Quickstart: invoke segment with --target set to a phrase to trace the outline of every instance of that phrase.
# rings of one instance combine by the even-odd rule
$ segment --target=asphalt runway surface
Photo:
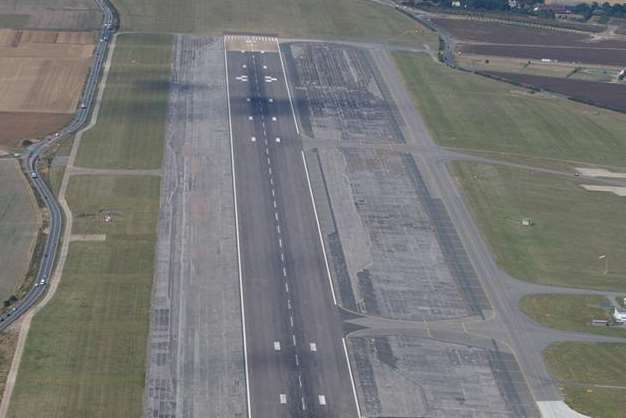
[[[238,231],[238,245],[241,281],[249,413],[250,417],[349,417],[358,415],[342,334],[341,324],[329,278],[308,182],[300,141],[278,47],[272,51],[226,49],[226,56]]]

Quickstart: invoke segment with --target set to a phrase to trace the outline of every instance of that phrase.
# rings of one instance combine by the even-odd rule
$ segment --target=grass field
[[[106,234],[108,239],[115,239],[119,236],[132,235],[134,240],[145,235],[145,239],[152,239],[154,234],[154,219],[158,217],[159,203],[158,199],[160,178],[155,176],[87,176],[71,176],[70,186],[67,197],[73,210],[74,220],[73,233],[80,234]],[[105,214],[110,215],[112,220],[109,224],[103,221]]]
[[[30,188],[16,160],[6,160],[0,160],[0,213],[0,271],[0,303],[9,298],[17,289],[26,276],[40,225],[37,205]]]
[[[161,134],[166,123],[172,38],[170,35],[119,35],[111,67],[97,125],[83,135],[76,162],[78,166],[98,168],[154,169],[160,167],[162,157],[163,139]]]
[[[625,166],[623,157],[626,153],[626,115],[598,109],[593,107],[541,95],[534,95],[508,84],[449,69],[432,61],[429,57],[397,53],[396,58],[400,69],[404,75],[418,108],[424,116],[435,140],[442,145],[467,149],[486,150],[508,153],[517,153],[530,156]]]
[[[73,233],[106,235],[106,241],[71,242],[61,281],[53,300],[34,318],[26,345],[8,416],[16,418],[44,415],[51,418],[114,417],[137,417],[142,415],[149,315],[159,203],[159,177],[137,176],[72,176],[66,196],[74,217]],[[107,85],[104,113],[89,137],[85,136],[80,148],[83,166],[104,159],[106,167],[159,167],[164,136],[164,109],[169,73],[170,36],[125,36],[120,38],[111,74],[116,77],[116,81]],[[104,223],[104,214],[112,214],[112,223]],[[143,91],[140,83],[155,84]],[[106,145],[95,141],[102,138],[111,140]],[[136,94],[121,94],[124,88]],[[117,106],[123,109],[118,112],[111,111]],[[158,93],[147,93],[155,88]]]
[[[453,169],[463,188],[466,199],[482,231],[494,252],[498,264],[516,278],[538,283],[586,288],[626,290],[626,247],[622,244],[626,229],[622,214],[625,200],[613,194],[588,192],[576,185],[574,177],[570,178],[534,173],[522,169],[466,162],[453,162]],[[521,219],[529,216],[535,224],[531,227],[521,226]],[[604,262],[597,258],[608,253],[608,273],[604,275]]]
[[[136,176],[131,177],[81,176],[72,178],[69,193],[69,204],[74,214],[87,213],[106,204],[124,208],[124,216],[116,218],[109,226],[113,231],[103,231],[98,223],[78,219],[73,231],[83,233],[107,233],[107,240],[103,242],[72,242],[60,286],[52,302],[34,319],[26,346],[11,405],[9,417],[37,416],[43,409],[48,417],[136,417],[141,415],[144,383],[149,311],[158,213],[159,178]]]
[[[598,418],[623,418],[626,407],[626,389],[616,389],[593,387],[586,385],[579,385],[563,384],[561,387],[567,403],[577,411],[591,417]]]
[[[17,343],[18,335],[14,330],[0,332],[0,399],[2,399],[7,378]]]
[[[56,30],[97,30],[101,19],[101,13],[96,4],[93,0],[10,0],[0,2],[0,27],[9,28],[26,28]]]
[[[612,336],[619,336],[626,337],[626,329],[621,327],[591,326],[591,320],[596,319],[609,319],[609,310],[612,306],[609,300],[602,296],[592,295],[541,294],[523,296],[520,302],[520,309],[532,319],[542,325],[560,330],[584,332]]]
[[[437,36],[420,28],[416,33],[416,22],[390,8],[376,4],[368,0],[264,0],[260,1],[248,0],[223,1],[219,0],[113,0],[122,14],[123,30],[154,32],[188,32],[221,34],[225,31],[234,31],[276,33],[283,37],[308,37],[328,39],[374,40],[378,42],[393,41],[420,45],[426,42],[437,46]]]
[[[567,403],[579,412],[598,418],[622,418],[626,405],[626,344],[561,342],[549,346],[544,353],[547,366],[554,377],[560,381]]]

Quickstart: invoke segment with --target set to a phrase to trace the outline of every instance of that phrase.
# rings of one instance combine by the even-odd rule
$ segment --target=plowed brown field
[[[95,39],[94,34],[87,32],[21,31],[0,30],[0,150],[12,149],[20,145],[21,140],[41,136],[59,129],[69,121],[79,104],[80,96],[91,61]]]

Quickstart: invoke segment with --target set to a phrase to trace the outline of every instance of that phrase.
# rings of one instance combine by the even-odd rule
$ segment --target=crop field
[[[109,74],[97,125],[83,135],[77,158],[77,165],[98,168],[153,169],[160,167],[163,150],[163,131],[166,121],[169,90],[170,64],[172,45],[172,37],[168,35],[122,35],[117,38],[112,67]]]
[[[456,56],[456,62],[460,67],[474,71],[511,73],[550,77],[568,78],[574,80],[582,80],[604,82],[616,81],[620,69],[618,67],[587,65],[582,66],[581,64],[564,62],[543,62],[540,60],[531,60],[522,58],[463,54]]]
[[[36,201],[18,164],[15,160],[0,160],[0,213],[0,267],[0,303],[9,298],[15,291],[26,275],[28,270],[32,252],[35,244],[40,223]]]
[[[225,31],[234,31],[276,33],[283,37],[296,37],[332,39],[370,40],[411,44],[417,46],[427,43],[437,46],[437,36],[419,25],[414,21],[390,8],[369,1],[355,0],[321,0],[313,2],[306,0],[239,0],[233,1],[211,0],[114,0],[115,4],[121,12],[123,30],[154,32],[189,32],[218,35]],[[242,10],[254,10],[254,13],[243,13]]]
[[[488,74],[511,81],[515,83],[538,88],[554,92],[585,102],[623,112],[626,112],[626,84],[614,84],[583,80],[558,78],[524,74],[518,74],[494,72],[488,72]]]
[[[79,99],[90,64],[94,46],[94,34],[86,32],[45,32],[0,30],[0,149],[14,149],[19,147],[21,140],[40,136],[54,131],[65,125],[71,118],[78,105]]]
[[[538,60],[531,60],[508,57],[486,56],[463,54],[456,57],[456,62],[460,67],[475,71],[491,71],[549,76],[558,77],[566,77],[576,70],[576,65],[565,63],[543,63]]]
[[[523,297],[520,302],[520,309],[533,320],[542,325],[560,330],[584,332],[602,335],[626,337],[626,329],[622,327],[592,326],[591,321],[595,319],[600,320],[607,320],[609,316],[609,310],[613,305],[606,297],[597,295],[542,294],[536,294]]]
[[[76,31],[89,30],[97,30],[101,19],[101,13],[94,1],[90,0],[5,0],[0,3],[0,27],[6,28],[21,29],[72,30]]]
[[[471,54],[501,56],[540,60],[545,58],[560,62],[581,63],[600,65],[619,66],[626,66],[626,47],[623,49],[605,49],[598,47],[557,47],[529,46],[523,45],[515,46],[492,44],[462,44],[459,49],[464,53]]]
[[[467,162],[453,162],[454,171],[461,184],[472,212],[494,253],[498,264],[516,278],[538,283],[571,287],[622,290],[626,290],[626,248],[621,244],[626,233],[626,225],[621,221],[624,199],[609,193],[589,193],[576,184],[575,179],[530,172],[524,169]],[[527,216],[534,221],[534,226],[522,226],[521,219]],[[605,275],[605,263],[597,257],[608,255],[608,270]]]
[[[464,19],[435,18],[431,19],[434,23],[447,31],[457,39],[462,42],[480,42],[506,44],[522,44],[526,45],[530,44],[545,45],[570,45],[578,44],[586,40],[590,39],[590,35],[585,33],[544,28],[531,27],[526,25],[499,23],[491,21],[470,19]]]
[[[624,165],[623,155],[626,155],[626,115],[539,94],[531,94],[527,90],[483,77],[451,70],[432,61],[429,57],[398,53],[395,57],[418,108],[424,116],[435,141],[442,145],[469,150],[490,151],[502,154],[550,159],[584,161],[590,163]]]
[[[567,403],[581,413],[598,418],[621,418],[626,407],[626,403],[624,393],[626,385],[626,344],[612,343],[587,343],[561,342],[549,346],[544,353],[547,365],[553,376],[561,382],[561,387]]]
[[[485,43],[517,45],[556,46],[598,48],[617,48],[626,49],[626,40],[601,38],[594,38],[590,33],[535,27],[527,25],[501,23],[485,20],[465,19],[433,18],[432,21],[449,32],[462,43]]]

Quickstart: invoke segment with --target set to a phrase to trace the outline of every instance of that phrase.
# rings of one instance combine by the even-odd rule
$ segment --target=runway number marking
[[[251,138],[251,142],[256,142],[256,137],[252,136]]]
[[[273,346],[274,344],[274,349],[275,351],[279,351],[281,350],[281,346],[279,341],[274,341]]]
[[[316,343],[313,342],[309,344],[310,348],[311,353],[312,352],[316,352],[317,350],[317,348]]]
[[[320,405],[325,406],[326,404],[326,399],[325,395],[318,395],[318,400]]]
[[[286,394],[280,394],[280,404],[286,404],[287,402],[287,398]]]

